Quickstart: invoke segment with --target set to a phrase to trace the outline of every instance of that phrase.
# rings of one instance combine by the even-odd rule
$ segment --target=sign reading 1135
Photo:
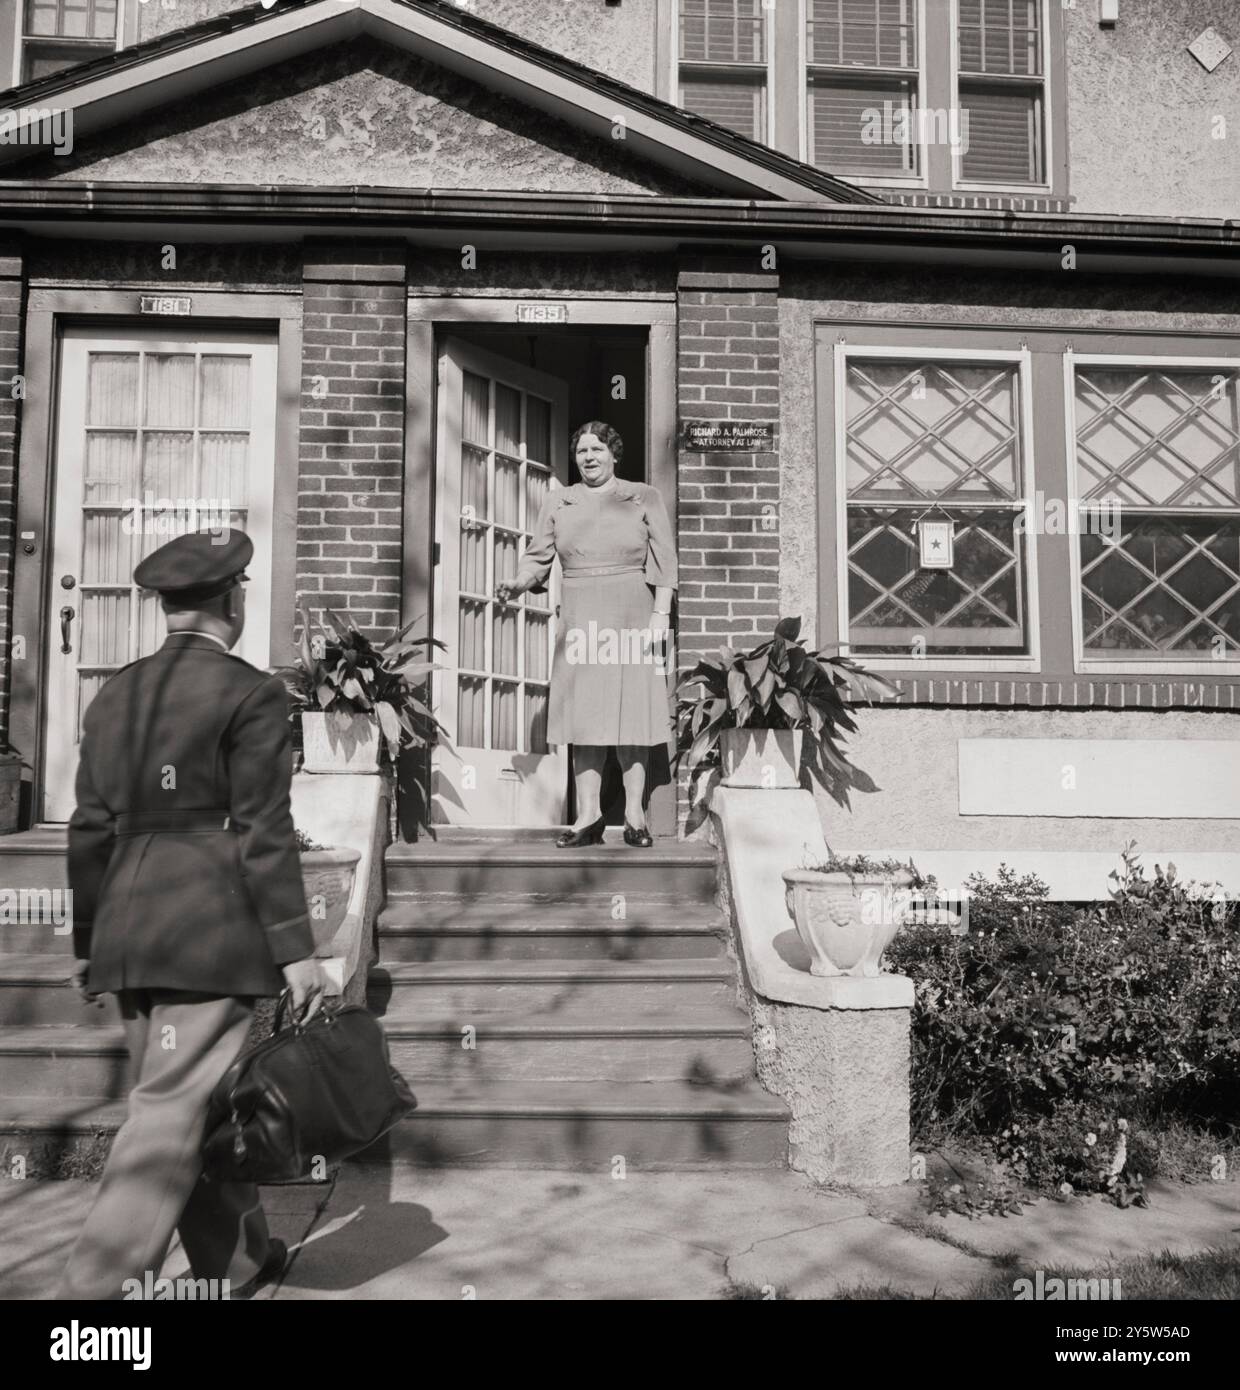
[[[566,323],[568,319],[568,307],[566,303],[544,302],[529,302],[516,305],[516,317],[518,322],[547,324],[554,323]]]

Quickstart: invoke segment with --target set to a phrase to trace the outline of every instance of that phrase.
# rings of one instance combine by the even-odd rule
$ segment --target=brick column
[[[11,665],[12,607],[17,466],[22,400],[14,395],[14,380],[23,370],[23,334],[25,291],[22,256],[18,245],[0,243],[0,647],[5,659],[0,663],[0,737],[7,739],[9,731],[9,708],[12,672]]]
[[[406,303],[406,248],[404,244],[309,241],[305,244],[303,343],[296,587],[311,609],[329,607],[371,632],[387,633],[399,624],[401,595],[403,455],[405,411]]]
[[[779,337],[778,274],[761,271],[759,249],[747,258],[684,255],[678,278],[678,412],[680,418],[771,422],[775,429],[775,453],[703,453],[680,451],[678,459],[680,588],[679,595],[679,656],[682,667],[722,642],[748,646],[769,635],[779,617]]]

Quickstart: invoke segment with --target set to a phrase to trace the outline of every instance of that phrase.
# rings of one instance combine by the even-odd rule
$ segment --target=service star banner
[[[954,563],[954,523],[949,520],[920,520],[918,526],[920,568],[938,568],[951,569]]]

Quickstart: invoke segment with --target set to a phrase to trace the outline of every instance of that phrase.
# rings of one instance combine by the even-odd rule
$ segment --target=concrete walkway
[[[769,1286],[787,1296],[824,1299],[841,1287],[890,1285],[922,1297],[960,1293],[995,1270],[989,1257],[1017,1251],[1028,1270],[1068,1265],[1094,1269],[1107,1259],[1167,1248],[1181,1253],[1240,1241],[1240,1183],[1151,1188],[1151,1208],[1120,1210],[1097,1199],[1039,1203],[1017,1218],[928,1217],[913,1187],[864,1196],[823,1190],[788,1171],[599,1174],[505,1170],[397,1170],[349,1166],[327,1185],[266,1189],[264,1200],[274,1232],[299,1249],[283,1284],[260,1297],[406,1299],[709,1299],[725,1296],[731,1285]],[[0,1181],[0,1298],[48,1298],[95,1191],[92,1184],[10,1181]],[[184,1257],[175,1249],[163,1271],[169,1277],[184,1272]]]

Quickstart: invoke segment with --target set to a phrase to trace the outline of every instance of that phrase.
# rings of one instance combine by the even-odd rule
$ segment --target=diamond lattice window
[[[1139,659],[1171,659],[1188,653],[1235,659],[1240,643],[1240,370],[1164,370],[1080,366],[1075,373],[1076,463],[1081,505],[1082,640],[1086,654]]]
[[[1027,650],[1024,538],[1021,526],[1024,463],[1020,375],[1016,364],[853,359],[847,364],[845,409],[848,557],[849,642],[856,652],[957,655],[1021,654]],[[954,520],[954,562],[950,569],[921,569],[916,522],[924,515]]]

